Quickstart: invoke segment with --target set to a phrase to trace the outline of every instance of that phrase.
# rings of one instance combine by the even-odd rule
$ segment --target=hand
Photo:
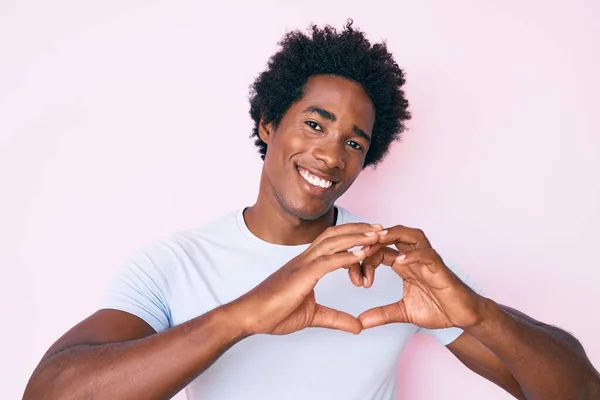
[[[482,298],[466,285],[446,266],[440,256],[431,246],[427,238],[422,231],[402,226],[389,227],[387,235],[379,235],[379,245],[384,246],[394,244],[398,252],[389,247],[382,247],[362,262],[364,274],[372,285],[375,267],[380,264],[389,265],[403,280],[403,298],[395,303],[378,307],[365,311],[358,317],[364,329],[393,322],[404,322],[431,329],[454,327],[466,328],[478,324],[481,319]]]
[[[234,316],[242,322],[244,333],[248,335],[264,333],[275,334],[288,334],[309,327],[322,327],[341,330],[357,334],[363,329],[360,321],[351,315],[316,303],[314,289],[318,281],[326,274],[338,269],[361,261],[374,251],[364,247],[376,244],[379,239],[377,232],[384,228],[380,225],[371,225],[364,223],[351,223],[328,228],[302,253],[290,261],[249,292],[229,305],[235,309]],[[347,250],[363,245],[363,249],[352,252]]]

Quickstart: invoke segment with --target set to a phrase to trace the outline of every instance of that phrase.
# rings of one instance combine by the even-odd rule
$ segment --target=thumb
[[[390,323],[409,322],[404,302],[401,300],[398,302],[373,308],[366,311],[359,315],[358,319],[362,325],[363,329],[365,329]]]
[[[321,305],[317,303],[313,318],[309,326],[312,327],[318,327],[341,330],[351,333],[358,334],[363,329],[361,323],[358,319],[347,313]]]

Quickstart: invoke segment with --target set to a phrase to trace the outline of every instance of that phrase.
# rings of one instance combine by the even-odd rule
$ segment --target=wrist
[[[240,312],[240,308],[238,302],[231,302],[223,305],[215,309],[215,318],[221,326],[223,326],[225,330],[227,338],[233,342],[236,342],[252,335],[246,327],[245,322],[244,313]]]
[[[502,327],[505,323],[506,314],[496,302],[488,298],[481,296],[478,305],[478,314],[477,323],[465,329],[465,330],[475,336],[489,332],[496,331]]]

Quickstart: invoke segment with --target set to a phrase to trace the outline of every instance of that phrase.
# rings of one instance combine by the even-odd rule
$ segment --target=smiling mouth
[[[313,187],[324,190],[329,189],[333,185],[332,181],[321,178],[313,174],[307,170],[301,167],[296,167],[301,177]]]

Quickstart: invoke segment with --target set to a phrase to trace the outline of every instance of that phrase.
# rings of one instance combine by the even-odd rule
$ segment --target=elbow
[[[74,366],[65,366],[56,372],[52,369],[50,364],[49,368],[43,368],[34,372],[25,389],[22,400],[31,400],[62,399],[66,400],[88,398],[87,385],[81,383],[77,378],[76,372]]]
[[[583,400],[595,400],[600,398],[600,373],[592,367],[592,371],[591,375],[588,381],[587,389],[587,393]]]

